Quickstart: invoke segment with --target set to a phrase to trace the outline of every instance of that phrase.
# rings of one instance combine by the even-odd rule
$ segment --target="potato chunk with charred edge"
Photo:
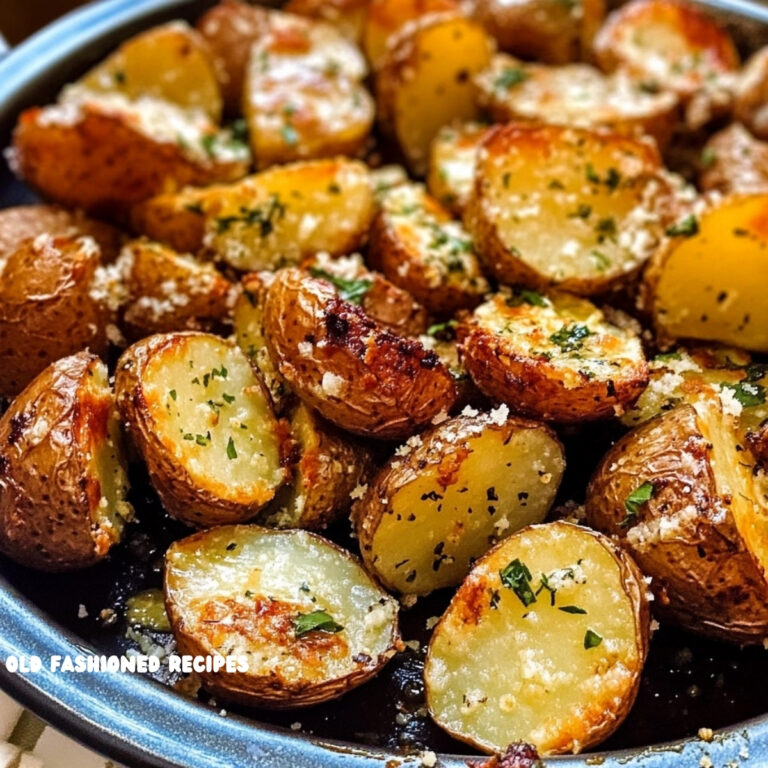
[[[129,347],[117,363],[116,386],[121,413],[149,471],[150,478],[168,514],[198,528],[252,519],[273,497],[288,475],[284,467],[285,433],[272,412],[271,402],[245,356],[238,348],[213,335],[189,332],[155,335]]]
[[[716,191],[724,194],[743,193],[768,192],[768,142],[757,140],[742,124],[734,123],[726,128],[712,135],[702,151],[699,164],[699,187],[703,192]]]
[[[82,352],[52,363],[20,394],[0,419],[0,549],[14,560],[27,566],[48,571],[67,571],[91,566],[106,556],[112,545],[120,541],[125,521],[131,519],[134,511],[125,498],[128,488],[117,413],[105,366],[95,355]]]
[[[498,545],[473,566],[433,633],[427,656],[425,674],[428,707],[435,721],[452,735],[484,751],[501,753],[512,740],[531,743],[542,755],[582,751],[602,741],[620,725],[634,704],[648,647],[649,617],[645,586],[636,565],[606,537],[592,530],[562,522],[527,527]]]
[[[633,333],[609,322],[600,310],[588,301],[568,294],[553,292],[547,296],[525,289],[506,295],[498,294],[461,322],[457,330],[462,359],[470,374],[481,391],[524,415],[560,422],[574,422],[605,418],[621,414],[642,392],[648,381],[648,368],[639,338]]]
[[[318,536],[304,531],[276,531],[254,526],[223,526],[175,542],[166,553],[165,580],[166,605],[180,654],[245,656],[248,667],[246,671],[201,673],[203,685],[217,696],[249,705],[276,709],[308,706],[338,697],[376,675],[401,646],[397,626],[397,603],[378,587],[349,553]]]
[[[552,431],[543,425],[505,416],[503,407],[496,412],[474,416],[460,416],[444,422],[402,446],[367,487],[365,495],[355,504],[354,517],[364,562],[388,589],[405,594],[423,594],[461,582],[472,562],[501,540],[524,526],[542,521],[551,507],[565,467],[563,448]]]

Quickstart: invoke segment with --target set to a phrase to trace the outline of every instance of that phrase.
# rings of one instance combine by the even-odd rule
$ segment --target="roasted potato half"
[[[285,434],[273,411],[268,396],[246,357],[238,348],[211,334],[188,332],[152,336],[129,347],[117,363],[116,388],[121,415],[148,468],[150,478],[168,514],[192,526],[205,527],[253,518],[273,497],[288,475],[284,466]]]
[[[115,321],[114,308],[111,293],[113,275],[101,265],[101,253],[96,241],[89,237],[58,237],[42,234],[25,241],[6,258],[4,268],[0,265],[0,396],[10,397],[18,393],[51,362],[87,348],[99,355],[105,354],[108,347],[107,326]]]
[[[617,538],[650,579],[655,598],[654,611],[661,617],[694,632],[735,643],[761,642],[768,632],[768,586],[764,578],[768,557],[765,541],[762,479],[753,476],[754,460],[736,433],[733,417],[724,413],[717,400],[680,405],[633,430],[610,450],[592,477],[587,493],[586,510],[588,524]]]
[[[497,54],[492,60],[490,66],[476,77],[479,104],[498,122],[526,121],[586,128],[606,128],[620,135],[633,136],[651,135],[662,149],[670,139],[678,117],[678,97],[670,91],[649,92],[641,83],[622,72],[607,76],[588,64],[572,64],[557,66],[523,62],[504,54]]]
[[[118,49],[79,80],[78,84],[95,93],[111,93],[117,91],[132,99],[148,96],[175,104],[183,108],[201,110],[216,124],[221,120],[222,100],[211,51],[204,39],[184,22],[174,21],[139,34],[123,42]]]
[[[247,670],[202,673],[203,686],[224,699],[273,709],[303,707],[336,698],[374,676],[400,647],[397,623],[398,604],[378,587],[350,554],[318,536],[304,531],[276,531],[254,526],[226,526],[195,534],[173,544],[166,554],[165,589],[167,609],[180,654],[233,657],[247,660]]]
[[[450,214],[419,184],[400,184],[379,197],[379,213],[372,226],[368,255],[370,263],[394,283],[407,291],[436,316],[450,316],[460,309],[466,309],[477,305],[490,287],[483,275],[470,238],[460,223],[452,220]]]
[[[427,424],[437,415],[450,409],[457,395],[453,378],[434,352],[427,351],[420,343],[392,333],[375,322],[358,306],[342,298],[330,282],[292,268],[280,271],[268,289],[264,310],[264,327],[268,348],[281,374],[299,397],[333,423],[351,432],[374,438],[397,439],[406,437]]]
[[[768,139],[768,45],[758,50],[747,62],[739,74],[734,87],[734,94],[733,115],[735,119],[745,125],[753,135],[761,139]]]
[[[643,302],[652,315],[656,330],[662,339],[686,338],[718,342],[754,351],[768,351],[768,304],[763,300],[768,284],[768,250],[768,194],[730,196],[706,209],[701,215],[691,213],[667,228],[669,239],[654,257],[644,276]]]
[[[632,332],[608,321],[601,310],[588,301],[565,293],[553,292],[547,296],[527,290],[506,294],[497,294],[461,322],[457,329],[462,359],[478,388],[491,398],[506,403],[520,414],[560,422],[577,422],[619,416],[640,394],[648,383],[648,368],[639,338]]]
[[[475,189],[464,217],[484,267],[503,284],[540,288],[552,285],[586,296],[602,293],[634,276],[660,243],[664,232],[663,221],[672,190],[662,174],[662,164],[656,151],[647,143],[614,134],[561,127],[512,124],[491,129],[482,143],[478,156]]]
[[[367,13],[370,0],[289,0],[283,8],[287,12],[304,16],[329,23],[336,28],[348,39],[358,44],[362,43]]]
[[[462,415],[441,423],[403,445],[367,486],[366,494],[355,504],[354,519],[364,563],[389,591],[420,595],[461,582],[473,562],[497,542],[529,524],[542,522],[555,498],[565,466],[563,449],[554,433],[546,426],[508,416],[508,409],[504,406],[488,414]]]
[[[235,298],[234,285],[224,278],[212,265],[199,262],[190,256],[177,253],[171,249],[155,242],[140,240],[127,244],[121,256],[126,271],[125,280],[129,296],[122,313],[122,326],[129,337],[137,339],[157,333],[185,330],[213,330],[227,324]]]
[[[600,743],[620,725],[634,704],[648,648],[649,615],[645,584],[635,564],[604,535],[563,521],[524,528],[494,548],[475,565],[455,595],[431,637],[425,668],[427,704],[435,722],[455,737],[485,751],[502,753],[510,742],[530,742],[542,755],[579,752]]]
[[[734,123],[713,135],[707,142],[702,152],[698,180],[702,191],[716,191],[723,194],[740,193],[768,192],[768,144],[753,137],[745,127],[738,123]]]
[[[0,419],[0,548],[7,556],[24,565],[47,571],[65,571],[87,567],[104,558],[113,544],[120,540],[125,522],[131,519],[133,511],[126,499],[128,483],[121,446],[121,437],[113,393],[109,386],[106,366],[93,354],[81,352],[51,364],[19,395]]]
[[[376,73],[376,89],[378,116],[384,131],[396,142],[412,171],[423,175],[427,172],[430,144],[442,127],[455,121],[468,121],[477,119],[479,113],[475,104],[472,77],[487,67],[494,51],[493,43],[480,24],[460,15],[447,14],[426,16],[399,36]]]
[[[372,467],[372,457],[366,447],[327,422],[309,407],[299,402],[287,414],[295,447],[296,460],[292,465],[293,474],[292,481],[280,490],[273,501],[259,518],[259,522],[270,527],[320,530],[343,517],[352,506],[352,495],[358,486],[362,486]]]

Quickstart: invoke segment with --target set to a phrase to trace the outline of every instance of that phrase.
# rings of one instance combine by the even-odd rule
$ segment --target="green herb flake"
[[[750,381],[748,375],[748,378],[737,383],[720,383],[721,390],[730,390],[734,398],[744,407],[752,407],[766,403],[766,391],[764,386],[754,381]]]
[[[610,261],[606,255],[597,249],[593,249],[590,255],[594,258],[596,263],[596,267],[598,271],[602,272],[606,270],[610,267]]]
[[[229,460],[233,460],[237,458],[238,455],[236,449],[234,442],[232,437],[230,436],[228,441],[227,448],[227,456]]]
[[[173,389],[169,391],[169,396],[173,401],[177,401],[177,393],[175,389]]]
[[[670,237],[674,237],[678,236],[689,237],[696,235],[699,231],[699,225],[698,220],[694,214],[691,214],[680,221],[668,227],[665,234]]]
[[[544,307],[549,305],[548,300],[541,294],[533,290],[525,289],[520,289],[506,299],[507,306],[513,307],[525,304],[533,306]]]
[[[588,219],[592,212],[592,206],[585,204],[579,204],[575,212],[568,214],[568,218],[575,218]]]
[[[657,354],[652,360],[660,362],[665,362],[673,360],[682,360],[682,357],[680,353],[676,351],[672,352],[664,353]]]
[[[433,338],[445,341],[450,341],[455,339],[456,335],[455,330],[458,324],[458,323],[454,318],[445,322],[434,324],[427,329],[427,335]]]
[[[641,506],[649,501],[653,496],[656,489],[652,482],[646,481],[639,486],[629,495],[625,501],[625,509],[627,513],[626,517],[619,523],[619,527],[626,528],[638,514]]]
[[[526,565],[522,563],[518,558],[511,562],[499,573],[502,585],[513,591],[526,608],[537,600],[530,583],[532,578],[530,571]]]
[[[294,631],[297,638],[315,631],[330,633],[334,634],[341,631],[345,628],[339,624],[326,612],[322,610],[317,610],[306,614],[298,614],[293,623]]]
[[[585,339],[595,334],[584,325],[574,323],[569,325],[565,325],[558,331],[550,336],[549,340],[560,347],[563,352],[572,352],[581,348]]]
[[[341,299],[348,302],[359,306],[363,298],[370,289],[373,284],[372,280],[364,279],[348,279],[333,275],[324,270],[317,268],[310,268],[309,271],[312,276],[316,278],[323,279],[330,283],[336,288]]]
[[[205,447],[209,445],[211,440],[210,432],[206,435],[198,434],[195,437],[195,441],[197,445]]]
[[[710,147],[705,147],[701,154],[700,163],[702,167],[706,169],[712,167],[717,160],[717,156],[715,151]]]
[[[281,130],[281,134],[283,141],[287,144],[291,146],[295,146],[298,142],[299,139],[298,134],[294,127],[289,124],[284,124]]]
[[[574,605],[558,606],[558,610],[569,614],[573,614],[584,615],[588,612],[584,609]]]
[[[228,393],[223,393],[222,396],[223,400],[228,404],[229,404],[233,403],[236,398],[232,395],[226,394]]]
[[[201,139],[201,144],[204,150],[209,157],[214,157],[216,153],[216,146],[217,138],[216,134],[205,134]]]
[[[189,212],[200,216],[204,215],[204,211],[202,205],[199,203],[189,203],[184,206],[184,209]]]
[[[584,639],[584,648],[588,650],[599,646],[602,642],[603,638],[591,629],[587,629]]]
[[[525,81],[529,76],[527,72],[521,68],[506,67],[502,72],[494,81],[494,88],[501,90],[508,90]]]

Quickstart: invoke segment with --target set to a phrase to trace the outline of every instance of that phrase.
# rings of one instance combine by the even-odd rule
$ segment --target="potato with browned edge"
[[[219,697],[249,705],[275,709],[304,707],[336,698],[374,677],[402,645],[397,630],[398,603],[377,586],[351,554],[315,534],[300,530],[278,531],[255,526],[224,526],[193,535],[172,544],[165,557],[165,590],[167,610],[180,654],[218,658],[245,657],[242,667],[238,658],[227,659],[236,667],[201,673],[203,686]]]
[[[335,27],[348,39],[358,44],[362,42],[363,34],[370,0],[290,0],[283,8],[287,12],[305,16],[329,23]]]
[[[57,361],[45,369],[16,399],[0,419],[0,548],[7,556],[24,565],[48,571],[67,571],[91,566],[105,557],[112,546],[120,540],[125,522],[132,518],[133,509],[126,499],[128,481],[121,446],[119,423],[106,367],[95,355],[83,352]]]
[[[299,396],[337,426],[364,436],[387,439],[404,438],[426,425],[437,415],[450,409],[457,395],[453,378],[434,352],[427,351],[420,343],[385,330],[356,305],[341,298],[331,283],[293,268],[279,271],[268,289],[264,311],[264,329],[268,347],[280,373]]]
[[[768,143],[757,139],[740,123],[733,123],[710,137],[701,153],[698,181],[700,189],[705,192],[716,191],[724,194],[741,193],[768,192]]]

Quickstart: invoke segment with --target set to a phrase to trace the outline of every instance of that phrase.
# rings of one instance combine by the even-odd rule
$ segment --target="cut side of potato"
[[[648,647],[649,615],[644,583],[634,563],[605,537],[588,529],[562,522],[528,527],[498,545],[474,566],[436,628],[430,643],[425,669],[427,701],[433,719],[452,735],[483,750],[501,753],[511,741],[531,743],[542,754],[577,753],[602,741],[618,727],[634,704]]]
[[[768,143],[758,140],[741,124],[734,123],[713,135],[707,142],[701,154],[699,174],[699,186],[702,191],[716,191],[722,194],[768,192]]]
[[[283,8],[287,12],[304,16],[329,23],[337,29],[345,38],[358,44],[362,42],[367,13],[370,0],[290,0]]]
[[[588,489],[586,507],[588,524],[619,539],[645,573],[656,596],[653,608],[662,620],[668,620],[694,632],[735,643],[759,643],[768,633],[768,586],[764,578],[768,555],[763,544],[765,512],[761,479],[754,476],[754,460],[736,431],[733,416],[724,413],[717,399],[678,406],[633,430],[612,448],[597,469]]]
[[[0,420],[0,550],[23,565],[49,571],[64,571],[87,567],[104,558],[113,544],[120,540],[125,522],[133,517],[133,509],[126,500],[128,486],[114,397],[109,386],[106,366],[94,355],[83,352],[57,361],[44,370],[16,399]]]
[[[279,271],[268,290],[264,310],[264,327],[268,348],[281,374],[304,402],[315,408],[328,420],[348,431],[373,438],[396,439],[408,437],[442,412],[447,413],[455,401],[457,394],[453,378],[434,352],[429,351],[416,341],[392,333],[373,321],[359,306],[343,298],[330,281],[312,277],[298,268]]]
[[[768,352],[768,306],[764,299],[768,281],[768,194],[733,195],[710,207],[698,216],[693,212],[669,228],[670,241],[655,256],[645,275],[644,302],[652,314],[656,330],[663,339],[686,338],[718,342],[758,352]]]
[[[204,39],[184,22],[175,21],[151,29],[127,40],[112,54],[77,82],[91,92],[121,92],[131,99],[148,96],[163,100],[188,109],[201,109],[215,124],[221,120],[222,100],[211,53]]]
[[[418,184],[402,184],[379,196],[380,209],[370,235],[369,259],[373,266],[382,271],[388,279],[410,293],[434,315],[443,316],[454,314],[458,310],[476,306],[490,287],[483,275],[470,237],[459,222],[453,221],[449,213]]]
[[[244,354],[238,348],[213,335],[189,332],[153,336],[130,347],[117,363],[116,386],[121,414],[149,470],[150,478],[168,514],[198,528],[253,518],[273,497],[288,475],[282,463],[285,437],[267,395]]]
[[[397,626],[397,602],[385,594],[370,578],[350,554],[318,536],[304,531],[276,531],[254,526],[225,526],[191,536],[174,543],[166,554],[165,581],[166,605],[180,654],[245,658],[247,671],[202,672],[203,685],[218,696],[250,705],[280,709],[306,706],[333,699],[373,677],[395,653],[400,644]]]
[[[364,562],[386,588],[400,593],[423,595],[440,588],[456,585],[465,577],[472,563],[493,545],[526,525],[541,522],[549,511],[562,478],[565,464],[563,449],[554,433],[543,425],[508,417],[504,407],[489,414],[456,417],[440,424],[396,450],[395,455],[368,485],[366,493],[355,506],[354,518]]]
[[[475,310],[473,315],[460,322],[457,330],[463,362],[479,389],[492,398],[505,403],[523,415],[561,422],[576,422],[620,415],[640,394],[648,383],[648,369],[640,340],[635,334],[608,321],[601,310],[588,301],[565,293],[553,292],[546,296],[530,290],[521,290],[507,295],[498,294]]]
[[[288,415],[292,438],[296,446],[297,459],[293,466],[293,481],[281,489],[267,509],[259,518],[260,523],[271,527],[319,530],[340,519],[348,512],[352,502],[350,494],[363,482],[369,472],[372,460],[369,451],[361,444],[338,430],[305,405],[299,402]]]
[[[496,122],[527,121],[585,128],[606,128],[621,135],[632,136],[651,135],[662,149],[669,141],[677,121],[678,97],[670,91],[649,92],[640,82],[621,72],[607,76],[586,63],[555,66],[523,62],[504,54],[497,54],[489,67],[476,77],[479,105],[488,111]]]
[[[513,124],[490,129],[479,150],[475,190],[465,214],[465,224],[474,237],[476,249],[485,267],[502,283],[538,288],[553,284],[584,296],[603,292],[635,275],[662,239],[664,210],[669,203],[670,187],[662,175],[661,159],[649,144],[613,134],[560,127]]]
[[[486,68],[494,51],[493,42],[478,23],[458,15],[426,16],[412,28],[407,29],[388,53],[386,59],[376,73],[376,90],[379,119],[383,128],[398,144],[411,170],[418,174],[427,173],[430,144],[442,127],[455,121],[472,121],[479,117],[474,97],[472,79],[479,72]]]

